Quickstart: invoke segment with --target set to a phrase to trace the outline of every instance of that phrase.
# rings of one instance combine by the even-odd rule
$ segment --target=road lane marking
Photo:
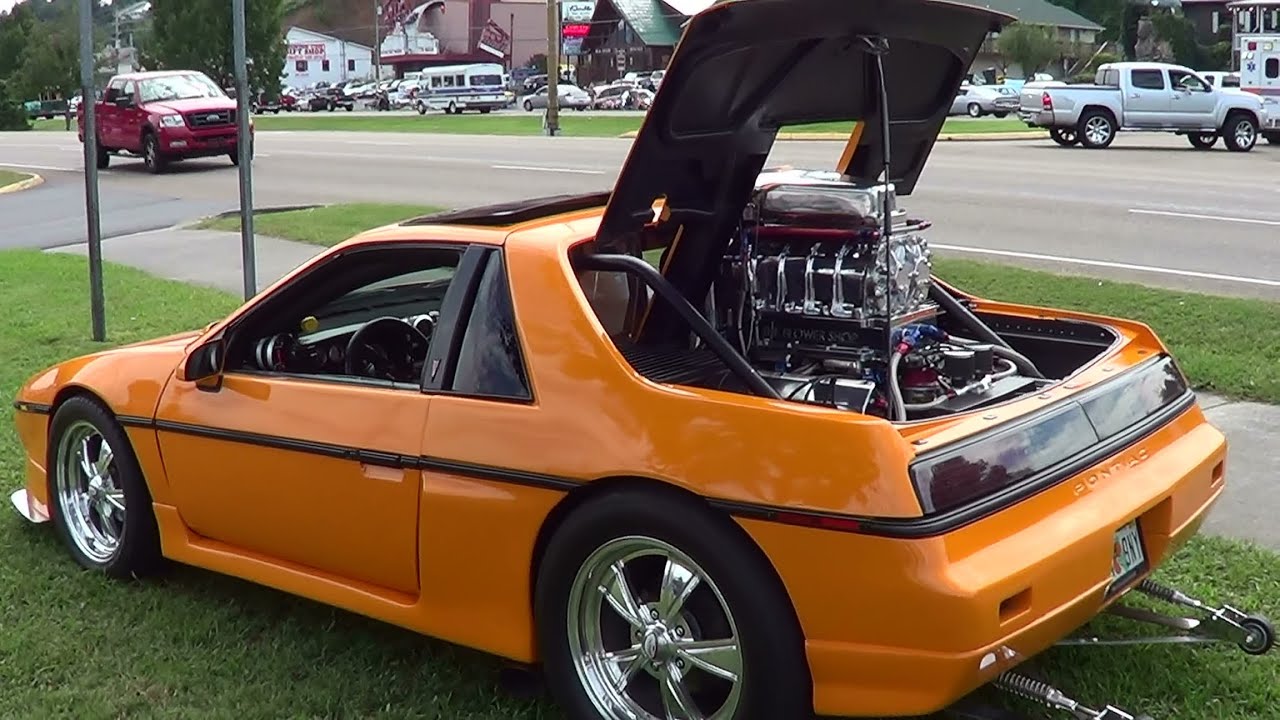
[[[598,175],[603,175],[606,171],[569,168],[538,166],[504,165],[492,165],[492,169],[515,170],[546,172],[575,174]]]
[[[1280,280],[1185,270],[1118,262],[1083,259],[1051,255],[941,244],[930,242],[930,248],[966,253],[988,255],[1080,265],[1196,278],[1272,287],[1280,287]]]
[[[83,168],[73,168],[57,166],[27,164],[11,163],[0,160],[0,167],[6,167],[22,169],[41,170],[68,172],[80,172]]]
[[[1236,217],[1221,216],[1158,210],[1138,209],[1130,208],[1128,212],[1138,214],[1154,215],[1226,222],[1230,222],[1271,226],[1280,226],[1280,220],[1272,220]]]

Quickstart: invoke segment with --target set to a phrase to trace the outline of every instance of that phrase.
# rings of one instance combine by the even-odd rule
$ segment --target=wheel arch
[[[768,556],[747,530],[727,513],[712,506],[706,498],[684,488],[668,482],[637,476],[620,475],[601,478],[569,491],[551,510],[544,519],[536,537],[532,552],[528,604],[532,613],[539,574],[546,548],[563,522],[575,511],[592,500],[615,492],[628,491],[647,493],[675,502],[697,507],[714,521],[723,523],[723,527],[742,541],[743,546],[759,565],[759,569],[785,598],[788,615],[783,620],[790,624],[795,636],[804,642],[805,634],[788,587]],[[812,677],[806,661],[805,675],[812,688]],[[542,655],[535,646],[535,659]]]
[[[1091,103],[1083,106],[1077,116],[1078,120],[1083,118],[1088,113],[1094,111],[1099,111],[1103,113],[1108,117],[1115,127],[1116,131],[1119,131],[1119,121],[1114,111],[1109,107],[1105,105],[1096,103]]]

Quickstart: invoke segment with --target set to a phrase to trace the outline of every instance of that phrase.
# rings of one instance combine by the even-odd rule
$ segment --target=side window
[[[501,252],[494,252],[490,256],[480,281],[459,351],[452,390],[461,394],[499,399],[530,400],[532,396],[521,349],[504,261]]]
[[[1189,72],[1177,70],[1169,70],[1170,86],[1175,89],[1180,89],[1195,92],[1209,92],[1209,87],[1197,77]]]
[[[1264,69],[1266,78],[1271,79],[1280,78],[1280,58],[1272,57],[1265,60]]]
[[[110,83],[103,98],[104,102],[113,102],[119,97],[124,86],[124,82],[121,80],[115,80]]]
[[[301,276],[269,298],[246,318],[244,326],[233,331],[227,365],[228,370],[344,381],[390,383],[418,389],[442,306],[461,258],[461,248],[372,247],[333,260]]]
[[[1145,89],[1165,89],[1164,74],[1159,70],[1142,70],[1136,69],[1131,71],[1131,82],[1134,87]]]

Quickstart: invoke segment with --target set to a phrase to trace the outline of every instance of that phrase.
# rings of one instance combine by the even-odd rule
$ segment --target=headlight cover
[[[182,116],[177,114],[161,116],[160,123],[162,127],[181,127],[185,126],[185,122]]]

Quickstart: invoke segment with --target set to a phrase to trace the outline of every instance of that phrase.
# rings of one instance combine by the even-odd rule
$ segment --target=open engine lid
[[[726,0],[714,4],[690,18],[615,185],[595,242],[599,252],[616,252],[670,244],[682,235],[681,256],[691,253],[708,261],[731,233],[782,126],[829,121],[859,121],[843,157],[831,159],[852,181],[875,182],[884,172],[877,68],[863,35],[888,40],[884,64],[891,128],[889,180],[901,196],[911,193],[959,87],[987,34],[1015,18],[985,8],[937,0]],[[666,238],[641,237],[658,200],[665,199]]]

